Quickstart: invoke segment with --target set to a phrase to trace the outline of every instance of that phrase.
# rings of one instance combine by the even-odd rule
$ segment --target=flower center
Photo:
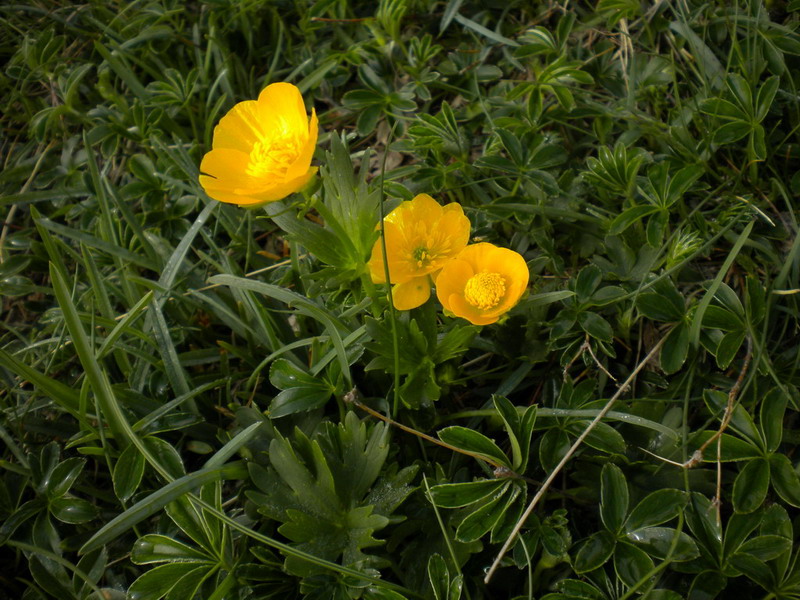
[[[420,268],[432,258],[428,248],[424,247],[418,247],[412,252],[412,256],[415,261],[418,268]]]
[[[252,177],[261,178],[268,176],[280,179],[284,178],[288,169],[297,158],[301,150],[299,141],[296,137],[287,135],[261,139],[254,144],[249,156],[249,163],[245,172]]]
[[[504,295],[506,291],[505,280],[499,273],[488,273],[484,272],[473,275],[467,282],[464,291],[464,296],[468,303],[482,310],[489,309],[497,305]]]

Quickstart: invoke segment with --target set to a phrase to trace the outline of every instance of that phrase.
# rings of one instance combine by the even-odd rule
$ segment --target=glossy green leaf
[[[68,458],[56,466],[53,470],[44,489],[46,495],[50,498],[58,498],[67,493],[83,470],[86,460],[79,458]]]
[[[577,276],[575,286],[576,298],[579,303],[587,302],[594,293],[602,281],[603,274],[600,268],[591,264],[581,269]]]
[[[208,518],[199,507],[194,504],[190,499],[184,496],[174,500],[165,506],[165,511],[169,517],[187,537],[209,552],[213,552],[215,537],[215,529],[216,520],[212,517]]]
[[[752,125],[746,122],[737,120],[732,122],[726,123],[714,130],[713,143],[720,145],[729,144],[740,140],[752,132]]]
[[[71,598],[70,584],[69,579],[62,565],[59,564],[47,557],[39,555],[33,555],[29,562],[28,567],[35,582],[51,595],[57,598]]]
[[[136,447],[131,445],[124,450],[117,461],[114,470],[112,479],[115,493],[120,500],[127,501],[135,492],[141,482],[144,473],[145,463],[145,459]]]
[[[170,563],[158,566],[146,572],[134,581],[128,589],[128,600],[160,600],[173,588],[184,575],[193,571],[198,567],[195,563]]]
[[[79,524],[88,522],[95,518],[98,512],[96,507],[88,501],[79,498],[69,497],[60,497],[50,501],[50,510],[53,516],[60,521],[71,524]]]
[[[652,557],[663,560],[669,555],[671,560],[677,562],[691,561],[697,558],[700,554],[697,544],[687,533],[671,528],[661,527],[647,527],[635,530],[627,532],[627,539]]]
[[[739,318],[731,311],[715,305],[711,305],[706,310],[703,317],[703,326],[713,328],[720,329],[724,331],[738,331],[743,329],[743,324]]]
[[[735,513],[731,515],[726,524],[723,543],[724,555],[729,556],[736,552],[751,533],[757,529],[761,522],[762,518],[762,512],[758,511],[749,514],[739,513]]]
[[[131,561],[135,564],[141,565],[162,562],[207,562],[213,564],[212,557],[170,537],[157,534],[148,534],[138,539],[131,550]]]
[[[683,318],[685,310],[682,297],[679,303],[668,301],[669,297],[661,293],[655,293],[645,292],[638,295],[636,301],[636,306],[639,311],[647,317],[654,320],[666,322],[674,322],[679,321]]]
[[[771,480],[773,487],[779,496],[786,502],[792,506],[800,508],[800,478],[794,468],[789,458],[782,454],[773,454],[769,457]]]
[[[772,104],[780,84],[780,78],[774,75],[763,83],[758,92],[755,102],[755,119],[759,122],[763,121],[766,116]]]
[[[651,216],[647,221],[646,234],[647,243],[653,248],[657,248],[661,246],[664,236],[668,226],[670,214],[665,210],[660,210],[660,211]]]
[[[171,477],[176,478],[182,477],[186,473],[181,456],[177,450],[172,445],[158,437],[152,436],[148,436],[141,439],[143,443],[152,456],[156,458],[158,463],[168,472]]]
[[[574,560],[573,567],[576,573],[580,574],[592,571],[606,563],[611,557],[614,552],[616,544],[614,537],[607,531],[600,531],[589,537],[580,547]]]
[[[613,427],[606,423],[600,422],[595,425],[593,429],[589,432],[584,441],[587,446],[608,454],[624,454],[626,449],[624,437]],[[570,425],[569,431],[578,437],[589,425],[591,421],[581,421]]]
[[[618,532],[623,526],[628,509],[629,498],[627,482],[621,470],[615,465],[608,463],[601,470],[601,492],[600,513],[603,523],[607,529],[613,532]]]
[[[718,345],[716,353],[716,360],[717,364],[720,369],[726,369],[734,359],[739,351],[745,338],[746,333],[743,331],[732,331],[725,334],[721,339]]]
[[[268,412],[270,418],[276,419],[297,413],[311,410],[323,406],[330,398],[332,394],[330,388],[319,386],[313,387],[297,387],[282,391],[274,397]]]
[[[578,316],[578,321],[582,329],[592,337],[601,341],[611,342],[613,337],[613,329],[606,319],[595,312],[580,312]]]
[[[625,524],[627,530],[631,531],[662,524],[676,517],[683,509],[688,499],[685,492],[675,489],[661,489],[650,493],[641,500],[631,512]]]
[[[768,452],[775,452],[779,447],[783,438],[784,422],[784,416],[788,401],[787,395],[781,389],[776,387],[769,391],[764,397],[761,404],[760,411],[759,426]]]
[[[661,367],[665,373],[670,374],[678,372],[685,362],[688,355],[689,345],[689,328],[686,323],[681,322],[670,331],[662,347],[660,354],[660,361]]]
[[[635,206],[627,209],[615,218],[609,226],[609,235],[618,235],[622,233],[629,227],[643,218],[649,215],[656,213],[660,211],[660,207],[651,205],[643,205],[641,206]]]
[[[761,560],[747,553],[737,553],[728,558],[730,564],[760,586],[768,589],[773,586],[774,578],[768,565]]]
[[[607,596],[601,591],[588,582],[575,579],[563,579],[555,583],[554,587],[561,593],[543,596],[541,600],[607,600]]]
[[[529,456],[531,440],[536,417],[536,406],[528,406],[521,415],[516,407],[507,399],[503,396],[495,394],[493,398],[493,403],[504,422],[511,446],[512,454],[512,469],[519,472],[523,472]]]
[[[441,441],[472,454],[489,459],[499,464],[510,468],[511,464],[506,456],[493,440],[474,430],[459,426],[452,426],[440,430],[437,435]]]
[[[494,479],[495,480],[482,480],[471,482],[448,484],[442,484],[430,487],[430,492],[434,503],[438,506],[444,508],[457,508],[470,505],[498,492],[505,485],[506,481]]]
[[[768,460],[763,458],[758,458],[747,462],[737,476],[734,483],[732,500],[735,511],[742,513],[748,513],[757,509],[763,504],[769,487],[770,477],[770,464]]]
[[[542,437],[539,448],[539,460],[543,469],[547,472],[551,472],[565,455],[571,444],[569,435],[564,431],[560,429],[548,429]]]
[[[766,296],[764,287],[761,282],[754,277],[748,276],[746,280],[747,304],[746,304],[749,321],[754,325],[759,324],[764,318],[766,310]]]
[[[450,575],[446,563],[440,554],[434,553],[429,557],[427,568],[428,578],[435,600],[449,600]]]
[[[199,589],[203,582],[215,569],[205,565],[196,566],[194,570],[186,573],[178,579],[175,586],[165,595],[165,600],[193,600],[196,596]]]
[[[619,542],[614,551],[614,567],[616,572],[619,577],[626,585],[631,586],[635,584],[654,569],[654,564],[652,560],[644,550],[626,542]]]
[[[726,577],[716,571],[703,571],[694,577],[688,596],[688,600],[715,600],[726,585],[727,581]]]
[[[714,556],[722,555],[722,532],[709,498],[697,492],[691,492],[688,506],[685,512],[686,521],[691,533],[698,543]]]
[[[509,507],[516,499],[519,493],[519,488],[508,483],[500,493],[470,514],[460,523],[456,531],[456,539],[466,543],[476,541],[498,525],[508,511]]]
[[[793,548],[793,539],[775,535],[760,535],[746,541],[738,548],[737,553],[745,553],[763,561],[769,561],[789,551]]]

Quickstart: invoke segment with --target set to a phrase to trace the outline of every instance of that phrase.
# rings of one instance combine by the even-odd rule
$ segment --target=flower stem
[[[381,249],[384,267],[385,279],[387,283],[387,290],[393,347],[394,369],[393,403],[392,416],[397,416],[400,406],[400,396],[399,392],[400,382],[400,374],[399,343],[396,320],[396,313],[392,296],[392,287],[389,269],[385,237],[385,212],[384,208],[385,202],[384,183],[386,162],[391,142],[393,138],[396,124],[393,125],[388,135],[381,164],[379,189],[380,233]]]

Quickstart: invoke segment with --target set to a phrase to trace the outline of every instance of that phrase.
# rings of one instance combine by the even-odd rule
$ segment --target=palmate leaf
[[[369,432],[365,423],[359,421],[355,413],[350,412],[338,426],[328,422],[323,424],[324,432],[318,440],[325,456],[326,462],[333,475],[337,491],[344,502],[353,502],[361,499],[375,481],[386,459],[389,449],[389,431],[383,423],[376,423]]]
[[[396,320],[398,343],[398,361],[399,373],[406,376],[400,390],[400,395],[405,405],[414,408],[427,405],[439,399],[441,390],[436,378],[436,366],[456,357],[464,353],[477,332],[477,326],[456,326],[445,333],[436,335],[435,322],[428,329],[423,315],[412,318],[406,313]],[[376,355],[367,365],[366,370],[377,370],[393,373],[395,369],[395,350],[391,325],[388,319],[377,319],[366,317],[366,330],[372,341],[366,344],[367,349]]]
[[[397,328],[399,363],[399,374],[409,374],[417,369],[421,361],[428,356],[429,345],[427,340],[416,320],[400,318],[396,322]],[[367,370],[373,369],[394,372],[395,367],[394,346],[392,339],[391,325],[388,319],[379,320],[367,317],[365,321],[368,335],[374,340],[366,345],[368,349],[378,355],[367,365]]]
[[[377,480],[388,453],[388,432],[382,423],[369,428],[351,411],[341,425],[326,424],[311,438],[296,429],[292,441],[277,434],[270,446],[271,469],[250,465],[252,479],[260,491],[250,491],[247,496],[258,505],[259,512],[283,523],[277,530],[291,541],[296,548],[331,561],[340,561],[345,565],[378,563],[377,559],[362,550],[383,543],[373,534],[390,523],[389,517],[413,489],[409,484],[417,468],[407,468],[395,473],[393,477]],[[287,557],[284,567],[294,575],[308,577],[322,572],[319,567],[297,558]]]

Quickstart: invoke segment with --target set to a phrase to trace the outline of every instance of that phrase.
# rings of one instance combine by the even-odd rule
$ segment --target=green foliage
[[[381,423],[369,429],[351,411],[339,426],[329,423],[312,439],[296,429],[293,443],[278,434],[269,445],[269,469],[251,463],[250,472],[257,491],[248,492],[248,498],[256,505],[259,512],[282,523],[278,531],[293,542],[295,547],[314,556],[362,568],[380,566],[381,562],[365,553],[364,549],[380,544],[373,534],[389,525],[392,514],[414,489],[408,485],[418,469],[413,465],[375,483],[389,452],[388,431]],[[284,566],[292,574],[307,577],[326,572],[290,556]]]
[[[272,2],[217,0],[188,5],[170,0],[116,4],[85,0],[0,6],[0,160],[0,532],[3,596],[30,600],[429,599],[657,600],[800,597],[796,523],[800,500],[797,454],[800,247],[798,222],[800,2],[795,1],[514,3],[419,0]],[[483,327],[440,313],[437,296],[412,311],[395,311],[367,268],[384,214],[419,193],[461,205],[471,224],[471,242],[486,241],[522,254],[532,275],[527,293],[503,321]],[[278,80],[296,84],[319,118],[318,174],[304,191],[254,211],[211,201],[198,183],[199,165],[226,111]],[[508,547],[489,583],[485,569]]]

